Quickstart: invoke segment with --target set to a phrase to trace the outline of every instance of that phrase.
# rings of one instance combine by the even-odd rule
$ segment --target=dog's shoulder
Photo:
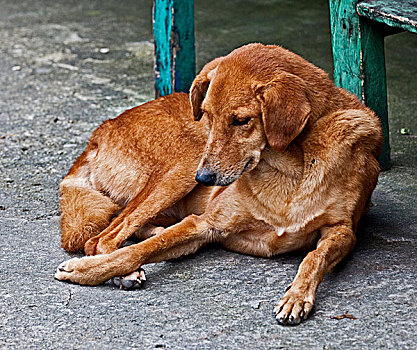
[[[316,121],[314,125],[308,128],[302,144],[304,162],[303,175],[300,188],[300,193],[310,193],[332,187],[336,192],[350,183],[359,176],[358,169],[362,171],[365,177],[373,178],[377,176],[379,169],[377,159],[380,153],[382,142],[382,132],[379,120],[374,113],[366,108],[362,109],[354,109],[342,110],[325,116]]]
[[[336,221],[343,217],[344,213],[352,213],[365,193],[367,198],[369,190],[374,188],[379,171],[377,158],[379,154],[382,140],[382,134],[378,119],[372,111],[358,109],[343,110],[324,116],[307,129],[301,144],[303,152],[303,174],[296,190],[292,198],[291,216],[295,218],[302,213],[326,213]]]
[[[379,119],[372,111],[365,107],[360,109],[347,109],[338,111],[324,116],[318,120],[311,126],[307,130],[303,143],[304,152],[310,155],[320,157],[328,161],[341,161],[359,146],[362,151],[378,158],[382,144],[382,131]]]

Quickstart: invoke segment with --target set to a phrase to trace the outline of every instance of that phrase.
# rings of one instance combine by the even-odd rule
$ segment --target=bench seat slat
[[[363,16],[387,25],[393,27],[401,28],[410,32],[417,33],[417,1],[413,0],[399,0],[395,1],[389,0],[367,0],[358,3],[357,7],[357,11],[360,16]]]

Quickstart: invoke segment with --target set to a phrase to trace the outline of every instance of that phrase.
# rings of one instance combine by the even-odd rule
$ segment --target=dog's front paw
[[[112,278],[111,280],[113,284],[121,289],[127,290],[136,289],[142,288],[146,280],[145,272],[142,268],[126,276],[117,276]]]
[[[105,263],[102,258],[102,256],[95,256],[93,257],[74,258],[64,262],[59,265],[54,276],[58,280],[64,281],[68,281],[84,285],[96,285],[108,280],[111,276],[107,277],[102,268]]]
[[[74,276],[76,276],[76,272],[75,272],[77,268],[76,266],[79,259],[78,258],[74,258],[64,262],[59,265],[54,276],[55,279],[63,281],[67,281],[78,282],[74,280]]]
[[[290,287],[274,309],[274,312],[277,320],[280,324],[287,325],[298,325],[301,321],[306,319],[313,308],[314,304],[314,295],[313,297],[307,293],[300,290],[296,290],[294,287]]]

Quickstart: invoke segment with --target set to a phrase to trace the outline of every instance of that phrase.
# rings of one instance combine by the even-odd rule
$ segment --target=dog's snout
[[[206,186],[211,186],[215,185],[216,181],[216,175],[213,171],[206,169],[200,169],[202,170],[198,170],[195,178],[197,182]]]

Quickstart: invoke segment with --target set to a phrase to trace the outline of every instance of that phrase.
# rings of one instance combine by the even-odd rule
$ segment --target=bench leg
[[[155,93],[156,97],[167,95],[175,91],[188,92],[195,75],[195,54],[194,31],[194,0],[154,0],[153,11],[153,31],[155,46]]]
[[[377,114],[380,119],[383,131],[384,141],[381,155],[379,161],[382,169],[387,169],[391,166],[390,161],[389,127],[388,122],[388,113],[387,96],[385,63],[384,46],[384,26],[376,22],[366,19],[360,18],[362,56],[363,93],[365,103]]]
[[[357,0],[329,0],[334,68],[334,80],[336,85],[344,88],[356,95],[380,117],[384,135],[383,149],[379,161],[382,169],[388,169],[390,165],[390,155],[387,102],[384,50],[384,29],[382,25],[359,17],[356,11]]]

